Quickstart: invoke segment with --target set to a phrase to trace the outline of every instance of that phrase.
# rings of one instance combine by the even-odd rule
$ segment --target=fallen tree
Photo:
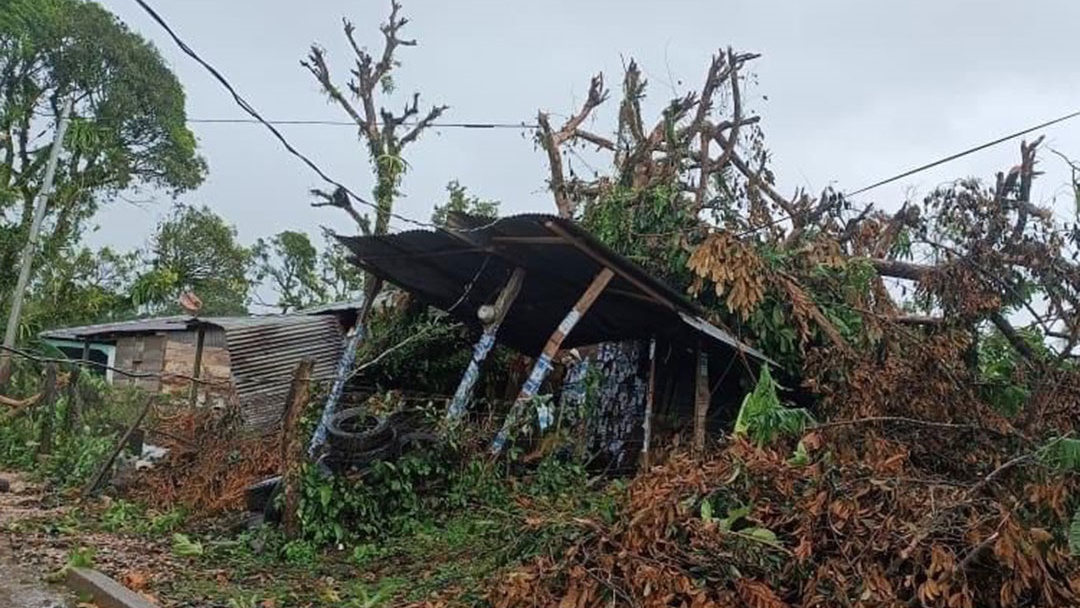
[[[758,119],[742,106],[744,75],[755,56],[727,50],[716,54],[698,91],[673,99],[650,129],[640,113],[646,84],[635,62],[627,66],[613,135],[584,131],[582,125],[609,97],[601,76],[594,77],[585,104],[556,131],[542,112],[538,141],[548,156],[555,205],[562,216],[577,218],[617,250],[688,291],[712,312],[713,319],[772,356],[813,395],[818,424],[803,433],[758,446],[742,438],[728,441],[702,460],[678,458],[637,478],[629,488],[613,525],[582,520],[583,538],[560,555],[541,557],[506,577],[490,598],[496,606],[981,606],[1074,605],[1080,592],[1080,567],[1069,554],[1080,547],[1076,499],[1079,444],[1074,439],[1080,379],[1072,359],[1079,340],[1080,266],[1074,261],[1079,228],[1055,222],[1052,212],[1030,202],[1041,138],[1020,145],[1020,163],[986,184],[963,179],[887,212],[872,204],[857,209],[841,192],[783,194],[776,188]],[[563,170],[564,154],[577,146],[610,153],[613,172],[588,181]]]

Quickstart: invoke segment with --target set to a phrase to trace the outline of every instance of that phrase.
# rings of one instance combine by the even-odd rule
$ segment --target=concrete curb
[[[66,582],[67,586],[79,594],[86,594],[92,596],[94,602],[102,608],[156,608],[154,604],[100,572],[95,570],[84,568],[70,568],[67,573]]]

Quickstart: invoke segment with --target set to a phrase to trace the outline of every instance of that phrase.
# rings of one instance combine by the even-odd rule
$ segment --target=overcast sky
[[[617,90],[623,57],[635,57],[650,78],[653,100],[660,104],[672,96],[672,88],[699,87],[711,54],[723,46],[760,53],[749,88],[749,107],[761,116],[782,192],[802,185],[815,192],[828,185],[849,191],[923,163],[1080,108],[1080,40],[1074,31],[1080,20],[1080,3],[1075,0],[975,0],[870,2],[863,0],[772,1],[764,0],[517,0],[402,0],[411,22],[404,34],[419,39],[419,47],[403,49],[397,83],[401,95],[420,90],[423,104],[448,103],[446,120],[469,122],[531,122],[539,108],[566,114],[580,103],[591,75],[601,70]],[[343,77],[351,62],[340,27],[343,15],[356,23],[358,37],[376,48],[382,42],[377,27],[389,11],[389,0],[149,0],[192,47],[227,76],[260,112],[270,119],[345,119],[338,109],[327,104],[310,75],[298,64],[313,41],[328,49],[330,67]],[[208,205],[237,226],[244,242],[288,229],[317,232],[320,224],[348,233],[352,227],[341,211],[309,208],[308,189],[321,185],[317,177],[290,155],[259,125],[192,125],[210,169],[206,184],[181,200]],[[426,221],[450,179],[458,179],[477,195],[502,201],[503,213],[555,210],[545,186],[546,163],[528,133],[511,130],[434,130],[406,151],[410,166],[397,212]],[[129,27],[154,41],[187,90],[189,119],[244,117],[223,89],[172,43],[132,0],[103,0]],[[371,191],[366,155],[352,128],[337,126],[281,127],[287,136],[329,173],[358,192]],[[894,209],[911,191],[923,192],[955,177],[989,176],[1018,162],[1019,139],[856,198]],[[172,201],[149,192],[144,206],[116,203],[101,213],[91,243],[127,247],[140,246]],[[1061,219],[1073,219],[1064,164],[1043,148],[1045,175],[1035,193],[1038,203],[1056,200]],[[1047,145],[1080,158],[1080,118],[1046,129]],[[590,128],[607,132],[613,123],[613,99]]]

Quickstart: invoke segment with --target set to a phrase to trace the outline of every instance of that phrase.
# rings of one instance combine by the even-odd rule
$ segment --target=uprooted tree
[[[795,457],[787,459],[797,437],[758,447],[736,439],[702,463],[679,459],[634,481],[613,525],[588,522],[582,539],[561,556],[540,558],[507,578],[493,597],[497,605],[782,606],[973,606],[1074,605],[1080,595],[1080,569],[1068,553],[1080,549],[1080,527],[1070,531],[1080,443],[1073,439],[1080,383],[1073,355],[1080,339],[1080,266],[1072,258],[1079,244],[1077,227],[1057,224],[1052,213],[1029,200],[1041,139],[1021,145],[1019,163],[988,184],[965,179],[887,211],[874,205],[856,207],[840,192],[783,194],[776,188],[758,119],[744,108],[742,87],[752,55],[726,50],[713,57],[700,90],[672,100],[654,122],[641,116],[646,81],[633,61],[625,70],[613,134],[585,130],[586,120],[610,97],[601,75],[593,79],[584,105],[556,129],[541,111],[537,141],[549,160],[551,190],[560,215],[577,219],[616,249],[696,297],[718,322],[768,353],[815,395],[818,424],[801,437]],[[579,145],[610,154],[612,172],[587,181],[566,171],[564,154]]]

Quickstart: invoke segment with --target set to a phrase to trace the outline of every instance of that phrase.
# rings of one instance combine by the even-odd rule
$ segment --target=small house
[[[39,334],[44,341],[60,349],[72,358],[91,361],[90,366],[107,370],[107,379],[112,385],[137,387],[146,391],[187,395],[195,406],[219,406],[231,402],[237,403],[246,430],[261,431],[272,429],[280,422],[293,370],[302,359],[314,360],[313,379],[321,381],[331,380],[342,353],[344,332],[355,322],[360,302],[342,302],[283,315],[261,315],[241,317],[217,317],[171,316],[51,330]]]

